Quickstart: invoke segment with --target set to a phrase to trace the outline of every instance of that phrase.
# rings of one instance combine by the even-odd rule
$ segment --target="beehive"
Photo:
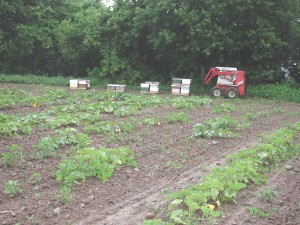
[[[126,85],[114,84],[107,84],[107,91],[123,92],[125,92],[126,88]]]

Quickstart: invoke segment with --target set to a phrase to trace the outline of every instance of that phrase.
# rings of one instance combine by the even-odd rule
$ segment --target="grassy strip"
[[[227,157],[227,166],[218,166],[205,178],[203,183],[196,184],[190,188],[179,191],[170,195],[171,202],[168,206],[169,213],[167,222],[158,219],[149,221],[145,220],[144,225],[151,225],[192,224],[196,221],[208,219],[221,216],[221,212],[216,210],[220,204],[229,203],[235,203],[238,191],[243,189],[252,184],[257,185],[266,182],[266,174],[276,167],[281,162],[287,160],[299,152],[299,146],[295,146],[293,143],[294,138],[300,133],[300,121],[293,126],[280,129],[270,135],[264,137],[262,143],[252,148],[249,148]]]
[[[14,83],[29,84],[33,84],[38,85],[38,84],[42,85],[57,86],[65,86],[69,85],[69,80],[72,79],[71,77],[57,76],[50,77],[46,76],[40,76],[28,74],[29,75],[22,75],[0,74],[0,82],[7,83]]]
[[[292,102],[300,102],[300,95],[299,88],[293,86],[289,84],[268,84],[266,85],[249,86],[247,90],[247,95],[251,97],[260,98],[265,98],[274,100],[278,100]]]

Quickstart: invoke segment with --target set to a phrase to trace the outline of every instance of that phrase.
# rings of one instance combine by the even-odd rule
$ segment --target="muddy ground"
[[[116,118],[110,114],[103,115],[102,119],[107,121],[127,119],[133,117],[141,119],[154,117],[162,119],[159,125],[136,124],[132,133],[111,137],[104,135],[90,135],[93,141],[93,146],[103,146],[107,147],[126,146],[134,151],[138,167],[119,167],[105,184],[101,182],[96,178],[91,178],[74,186],[72,193],[72,200],[64,205],[58,198],[59,185],[53,175],[61,158],[69,151],[67,147],[61,148],[53,159],[35,160],[30,157],[36,144],[40,138],[49,135],[52,131],[48,129],[35,129],[31,135],[21,135],[17,137],[0,137],[0,153],[6,152],[5,147],[11,144],[19,144],[27,152],[27,159],[25,165],[7,168],[0,163],[0,224],[30,224],[51,225],[55,224],[110,225],[133,225],[142,224],[146,213],[155,213],[155,218],[163,217],[166,192],[179,190],[197,182],[204,175],[217,165],[225,164],[225,156],[259,143],[259,138],[262,134],[271,132],[287,124],[292,124],[300,120],[300,104],[287,103],[265,100],[246,99],[233,100],[223,99],[214,99],[210,105],[200,106],[194,109],[175,109],[170,105],[165,105],[154,108],[144,108],[137,114],[123,118]],[[281,166],[282,167],[270,174],[267,183],[258,187],[251,187],[240,194],[236,205],[223,206],[223,216],[219,220],[204,222],[210,224],[287,224],[293,225],[300,224],[300,173],[300,161],[298,157]],[[229,115],[242,123],[246,113],[259,115],[249,120],[251,126],[235,131],[241,137],[229,138],[197,139],[191,138],[193,125],[208,119],[225,115]],[[19,180],[25,189],[20,195],[11,198],[3,192],[4,182],[10,180]],[[43,106],[36,108],[15,106],[17,107],[0,109],[0,113],[17,114],[25,115],[34,112],[46,111],[50,106]],[[163,118],[171,113],[184,111],[189,117],[190,121],[186,123],[167,123]],[[236,105],[237,109],[233,112],[216,114],[212,110],[225,102]],[[263,219],[257,216],[250,216],[248,209],[253,206],[266,210],[272,210],[267,217]],[[259,196],[262,191],[272,187],[277,196],[264,203]],[[7,85],[12,88],[38,92],[41,87],[25,85]],[[42,174],[42,181],[33,185],[30,178],[34,172]],[[165,93],[162,97],[171,97]],[[0,83],[0,89],[5,86]]]

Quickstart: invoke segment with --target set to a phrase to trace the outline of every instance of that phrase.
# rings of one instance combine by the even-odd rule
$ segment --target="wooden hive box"
[[[78,80],[78,89],[89,89],[90,87],[90,81],[88,80]]]

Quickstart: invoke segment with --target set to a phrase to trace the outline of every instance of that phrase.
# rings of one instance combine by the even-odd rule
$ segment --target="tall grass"
[[[69,85],[69,80],[73,78],[69,77],[57,76],[50,77],[42,75],[41,76],[35,75],[16,75],[0,74],[0,82],[5,83],[16,83],[29,84],[33,84],[37,85],[38,84],[54,86],[65,86]]]
[[[283,83],[285,84],[268,84],[252,86],[248,86],[247,93],[248,97],[261,98],[265,98],[274,100],[278,100],[290,102],[295,102],[299,103],[300,101],[300,88],[295,86],[295,85],[287,83]]]

